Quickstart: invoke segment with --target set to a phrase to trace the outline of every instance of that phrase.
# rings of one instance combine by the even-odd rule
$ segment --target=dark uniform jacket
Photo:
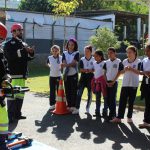
[[[3,80],[5,80],[9,78],[8,74],[9,74],[8,64],[6,58],[5,59],[3,51],[4,50],[0,49],[0,87],[1,89],[1,84]]]
[[[8,67],[10,71],[10,73],[13,79],[14,78],[18,76],[21,76],[19,77],[20,79],[22,75],[23,78],[26,78],[27,72],[27,67],[28,61],[32,60],[34,56],[34,52],[32,53],[30,53],[26,51],[26,47],[28,47],[28,45],[20,39],[18,38],[14,38],[13,36],[13,38],[9,40],[9,41],[5,43],[4,50],[5,57],[7,58],[8,62]]]

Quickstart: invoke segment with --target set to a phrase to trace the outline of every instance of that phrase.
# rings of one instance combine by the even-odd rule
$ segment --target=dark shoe
[[[141,124],[139,124],[139,128],[141,129],[146,128],[150,128],[150,124],[149,124],[145,122]]]
[[[15,118],[18,120],[22,119],[26,119],[26,117],[24,116],[19,116]]]
[[[107,118],[108,117],[107,113],[108,115],[107,111],[103,111],[102,116],[103,118]]]

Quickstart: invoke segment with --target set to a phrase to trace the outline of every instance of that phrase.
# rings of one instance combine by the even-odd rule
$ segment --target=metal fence
[[[88,28],[84,27],[83,26],[83,25],[78,24],[71,26],[66,26],[64,32],[64,25],[57,25],[55,20],[51,25],[47,24],[41,25],[34,23],[27,22],[26,20],[23,22],[17,22],[22,24],[24,28],[24,40],[29,42],[31,44],[36,46],[38,54],[39,53],[46,53],[50,48],[53,44],[57,44],[61,46],[61,48],[63,48],[64,34],[65,32],[65,40],[69,39],[70,38],[76,38],[78,42],[80,52],[83,52],[83,49],[85,45],[89,43],[89,38],[93,35],[95,35],[97,29],[99,28],[106,27],[110,27],[112,26],[112,22],[107,22],[94,28],[90,28],[90,24]],[[16,23],[16,22],[10,20],[6,20],[6,25],[8,29],[8,36],[10,39],[11,35],[10,29],[13,24]]]

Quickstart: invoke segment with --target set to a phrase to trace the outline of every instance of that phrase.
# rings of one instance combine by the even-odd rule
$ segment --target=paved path
[[[23,134],[27,136],[37,140],[41,142],[56,148],[59,150],[112,150],[110,149],[118,150],[122,149],[126,150],[139,149],[146,150],[150,150],[150,130],[145,129],[139,130],[137,126],[142,121],[143,117],[143,112],[134,111],[134,124],[130,125],[126,123],[126,120],[124,120],[124,124],[117,125],[115,124],[107,123],[102,119],[97,119],[93,117],[95,107],[95,103],[92,103],[91,110],[91,115],[85,115],[85,102],[82,102],[80,116],[76,115],[75,116],[71,115],[57,116],[50,113],[49,108],[48,98],[43,95],[37,94],[29,93],[25,95],[25,100],[23,108],[23,113],[27,116],[27,120],[22,120],[15,124],[10,127],[12,131],[14,127],[14,130],[18,132],[23,132]]]

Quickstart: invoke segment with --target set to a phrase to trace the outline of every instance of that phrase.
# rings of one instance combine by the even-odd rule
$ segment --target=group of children
[[[96,103],[95,116],[101,117],[100,106],[101,108],[101,100],[102,94],[104,99],[104,107],[102,112],[102,116],[106,119],[113,123],[120,123],[124,116],[127,103],[128,103],[127,123],[131,123],[132,121],[133,107],[136,96],[137,90],[139,83],[139,75],[143,75],[143,83],[145,103],[145,108],[144,119],[143,123],[138,126],[141,127],[150,127],[150,103],[149,99],[150,93],[150,45],[147,45],[145,49],[146,58],[142,60],[138,59],[138,55],[136,47],[132,46],[127,47],[126,52],[128,57],[122,61],[116,57],[116,52],[115,48],[111,47],[107,50],[108,59],[106,61],[104,57],[103,51],[97,50],[95,51],[92,57],[92,46],[86,46],[84,49],[84,55],[80,60],[77,41],[74,39],[69,39],[66,45],[66,51],[64,51],[62,57],[60,54],[60,47],[56,45],[52,46],[51,51],[52,55],[48,57],[47,63],[50,69],[50,109],[54,109],[56,101],[56,92],[58,89],[58,84],[61,77],[61,72],[63,68],[63,77],[68,110],[69,110],[74,114],[79,114],[80,105],[83,92],[85,88],[87,88],[88,98],[86,108],[86,113],[89,113],[90,106],[92,99],[92,91],[96,97]],[[121,74],[125,74],[123,76],[122,86],[121,90],[118,110],[118,114],[116,114],[116,99],[118,83],[118,78]],[[78,82],[78,68],[79,68],[81,75]],[[107,113],[109,109],[109,114]]]

